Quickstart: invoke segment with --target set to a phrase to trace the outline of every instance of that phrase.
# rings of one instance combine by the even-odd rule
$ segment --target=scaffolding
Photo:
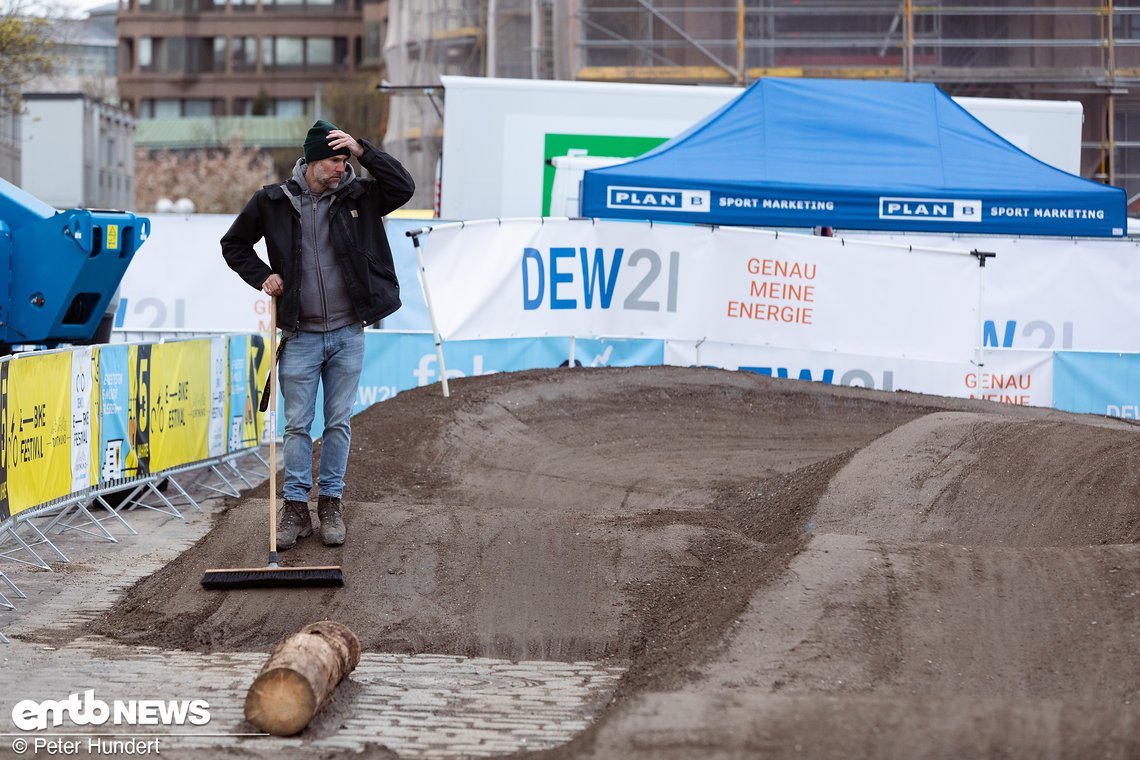
[[[1140,81],[1140,6],[1109,0],[847,0],[392,0],[392,20],[386,53],[390,79],[396,83],[437,84],[439,74],[668,83],[744,85],[766,76],[851,78],[934,82],[954,96],[1080,100],[1085,112],[1082,175],[1127,188],[1130,204],[1140,199],[1140,92],[1131,92]],[[412,114],[407,122],[391,125],[389,139],[427,127],[437,133],[443,126],[421,102],[422,121]]]

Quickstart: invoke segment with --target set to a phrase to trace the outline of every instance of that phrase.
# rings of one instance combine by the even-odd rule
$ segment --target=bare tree
[[[247,149],[239,136],[231,140],[225,148],[179,152],[164,150],[151,155],[141,150],[137,152],[135,165],[137,208],[152,211],[161,197],[173,200],[188,198],[194,202],[196,211],[203,213],[238,213],[257,189],[275,179],[272,159],[264,152],[256,148]]]
[[[19,111],[21,94],[24,85],[37,77],[52,73],[57,63],[50,37],[52,21],[62,16],[60,9],[52,4],[35,4],[22,0],[0,0],[0,107],[12,112]]]
[[[366,138],[379,146],[386,128],[387,108],[387,96],[376,90],[376,84],[379,80],[379,75],[369,72],[364,72],[327,85],[324,91],[324,103],[332,115],[332,119],[337,126],[354,136]]]

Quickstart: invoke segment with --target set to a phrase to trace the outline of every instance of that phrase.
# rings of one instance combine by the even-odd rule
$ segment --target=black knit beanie
[[[325,120],[317,120],[308,131],[304,144],[304,157],[307,163],[329,158],[336,155],[352,155],[346,146],[335,150],[330,147],[328,141],[328,136],[331,131],[339,128]]]

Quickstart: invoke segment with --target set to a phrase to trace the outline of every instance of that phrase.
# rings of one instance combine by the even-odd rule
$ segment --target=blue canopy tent
[[[827,227],[872,230],[1071,236],[1123,236],[1126,229],[1126,202],[1124,190],[1076,177],[1033,158],[987,128],[933,84],[839,80],[764,78],[689,130],[638,158],[626,163],[585,171],[582,190],[582,216],[769,227]]]

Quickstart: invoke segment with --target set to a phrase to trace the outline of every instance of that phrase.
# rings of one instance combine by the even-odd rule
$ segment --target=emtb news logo
[[[186,725],[203,726],[210,722],[209,704],[204,700],[115,700],[110,704],[95,697],[95,690],[86,690],[83,694],[73,693],[67,699],[38,701],[27,699],[16,703],[12,710],[13,723],[21,730],[30,731],[62,726],[66,720],[76,726],[100,726],[105,724],[141,726],[158,725]]]
[[[906,220],[904,219],[931,221],[977,222],[982,221],[982,200],[914,198],[900,197],[896,198],[880,197],[879,219]]]
[[[710,191],[695,190],[614,186],[607,188],[607,207],[615,209],[650,209],[708,213],[710,205]]]

